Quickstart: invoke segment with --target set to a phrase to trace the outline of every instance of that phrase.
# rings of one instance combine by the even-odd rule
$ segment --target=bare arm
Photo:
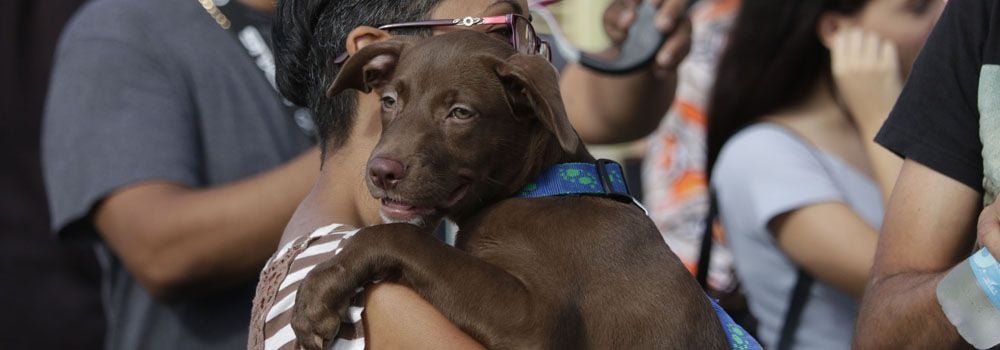
[[[910,348],[942,348],[955,347],[965,344],[944,316],[936,299],[935,292],[937,284],[946,272],[970,253],[975,239],[976,218],[979,210],[979,194],[974,190],[912,160],[906,160],[890,201],[875,257],[871,282],[861,306],[854,343],[858,349]]]
[[[442,350],[453,349],[484,349],[484,347],[459,329],[430,304],[411,289],[403,285],[391,283],[380,283],[365,290],[365,313],[363,318],[367,346],[373,350],[388,349],[438,349]]]
[[[808,206],[779,216],[770,222],[769,227],[776,236],[780,247],[793,261],[817,279],[858,298],[863,294],[876,248],[877,232],[848,207],[840,203],[825,203]]]
[[[645,136],[655,130],[664,114],[672,103],[676,84],[676,74],[672,72],[668,78],[657,79],[648,69],[625,76],[606,76],[573,63],[565,69],[560,83],[562,94],[571,123],[586,143],[597,144],[619,143],[635,140]]]
[[[290,162],[275,169],[234,183],[208,189],[195,189],[165,181],[152,181],[137,183],[109,195],[95,210],[95,224],[102,237],[121,258],[125,266],[150,293],[158,297],[170,297],[224,287],[252,278],[275,249],[283,229],[296,206],[314,182],[319,168],[319,151],[314,148]]]
[[[673,101],[677,81],[676,68],[689,51],[691,36],[691,26],[685,15],[687,0],[653,0],[654,6],[658,6],[659,30],[670,35],[650,67],[628,75],[612,76],[593,71],[576,64],[571,64],[564,69],[560,85],[568,115],[573,125],[585,142],[597,144],[633,141],[647,135],[655,130]],[[634,17],[635,0],[615,0],[605,13],[604,28],[614,43],[621,43]]]

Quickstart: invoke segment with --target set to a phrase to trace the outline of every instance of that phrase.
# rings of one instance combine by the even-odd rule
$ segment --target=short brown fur
[[[365,48],[347,62],[329,92],[333,94],[349,89],[394,94],[398,104],[383,110],[383,134],[371,158],[388,158],[405,164],[405,176],[389,191],[366,181],[373,196],[435,206],[463,186],[469,186],[465,196],[452,206],[438,209],[459,224],[461,229],[455,249],[430,236],[427,228],[406,224],[385,224],[362,229],[336,257],[312,270],[299,290],[292,325],[303,347],[316,350],[330,342],[356,288],[378,278],[391,278],[409,285],[464,331],[490,349],[728,349],[723,329],[704,293],[662,239],[655,226],[637,206],[607,198],[583,197],[509,198],[542,170],[561,162],[594,162],[569,124],[559,95],[557,73],[544,59],[515,53],[507,44],[474,31],[459,31],[426,39],[397,39]],[[471,107],[476,115],[462,121],[447,116],[450,107],[456,103]]]

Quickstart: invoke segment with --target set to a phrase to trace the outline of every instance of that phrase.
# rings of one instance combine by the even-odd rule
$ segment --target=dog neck
[[[461,228],[466,227],[465,223],[482,211],[495,204],[511,197],[518,192],[528,183],[532,181],[544,170],[562,163],[586,162],[591,163],[597,160],[589,152],[584,144],[580,142],[575,150],[571,152],[564,150],[557,139],[550,132],[543,129],[536,129],[533,133],[525,150],[524,157],[526,166],[511,174],[497,178],[502,179],[505,186],[496,188],[492,192],[496,194],[492,196],[485,196],[483,201],[474,207],[464,208],[456,208],[447,216]]]

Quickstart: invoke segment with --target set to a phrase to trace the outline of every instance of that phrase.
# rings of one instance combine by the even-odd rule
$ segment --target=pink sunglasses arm
[[[511,15],[500,15],[502,16],[481,17],[482,21],[481,24],[487,24],[491,25],[496,24],[508,24],[512,22]]]

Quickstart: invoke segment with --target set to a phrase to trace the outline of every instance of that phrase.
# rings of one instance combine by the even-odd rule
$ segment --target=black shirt
[[[993,0],[952,0],[948,4],[917,60],[895,107],[875,140],[897,154],[916,161],[942,174],[952,178],[978,191],[983,192],[984,165],[983,146],[980,136],[981,118],[985,122],[987,118],[1000,122],[996,115],[1000,112],[995,104],[1000,103],[1000,91],[993,88],[1000,83],[1000,31],[1000,9]]]

